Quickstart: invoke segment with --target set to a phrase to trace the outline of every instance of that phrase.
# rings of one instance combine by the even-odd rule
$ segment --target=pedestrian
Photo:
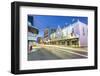
[[[32,44],[30,47],[30,53],[32,50]]]

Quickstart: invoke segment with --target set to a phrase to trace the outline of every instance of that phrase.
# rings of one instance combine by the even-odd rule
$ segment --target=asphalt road
[[[54,47],[50,47],[44,46],[46,47],[42,47],[35,49],[35,51],[28,53],[28,59],[29,61],[36,60],[50,60],[63,59],[78,59],[87,58],[87,52],[79,51],[70,50],[62,48],[57,47],[59,48],[55,47],[57,48]]]

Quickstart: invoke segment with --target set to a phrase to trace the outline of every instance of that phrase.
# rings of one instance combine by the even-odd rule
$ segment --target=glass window
[[[85,35],[85,30],[83,26],[83,35]]]

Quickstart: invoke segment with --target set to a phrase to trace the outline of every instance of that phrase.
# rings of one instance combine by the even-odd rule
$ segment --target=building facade
[[[39,32],[39,31],[35,26],[34,28],[33,20],[33,16],[28,16],[28,50],[31,51],[32,49],[32,47],[36,46],[36,37]]]
[[[49,28],[46,28],[44,31],[44,41],[43,39],[45,45],[46,43],[47,45],[49,38]]]
[[[43,38],[41,37],[37,37],[37,43],[39,44],[43,44]]]
[[[65,27],[62,29],[58,26],[57,30],[55,30],[57,31],[51,34],[50,35],[51,41],[50,39],[49,44],[60,45],[70,46],[75,47],[87,47],[88,43],[88,26],[84,23],[80,22],[82,21],[76,20],[78,21],[74,23],[69,25],[70,26]]]

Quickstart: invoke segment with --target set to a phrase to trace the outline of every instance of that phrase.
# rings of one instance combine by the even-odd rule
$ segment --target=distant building
[[[41,37],[37,37],[37,42],[38,44],[42,44],[43,42],[43,38]]]
[[[51,29],[50,36],[50,40],[57,38],[56,37],[56,33],[55,35],[56,29]]]
[[[51,34],[56,32],[56,29],[52,28],[50,30],[50,36]]]
[[[47,38],[49,34],[49,29],[47,27],[44,31],[44,38]]]
[[[49,38],[49,28],[46,28],[44,31],[44,43],[47,43]]]

